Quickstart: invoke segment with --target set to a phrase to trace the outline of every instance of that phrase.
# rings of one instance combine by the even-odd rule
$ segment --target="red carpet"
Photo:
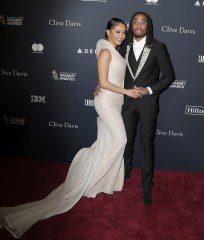
[[[116,192],[112,195],[100,194],[94,199],[82,198],[75,207],[68,212],[37,223],[20,239],[27,240],[204,240],[204,173],[179,172],[155,170],[155,186],[153,189],[153,205],[149,207],[144,206],[141,201],[140,173],[139,169],[134,169],[131,178],[125,184],[122,192]],[[64,162],[56,162],[4,157],[0,157],[0,206],[10,206],[41,199],[57,186],[65,179],[69,165]],[[5,240],[14,239],[11,234],[4,229],[0,229],[0,239]]]

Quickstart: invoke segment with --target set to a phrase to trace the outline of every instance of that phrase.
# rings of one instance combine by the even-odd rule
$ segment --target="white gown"
[[[54,190],[45,198],[39,201],[32,202],[13,207],[4,207],[0,208],[0,226],[1,228],[5,227],[12,233],[15,238],[20,238],[32,225],[41,220],[67,211],[73,207],[78,202],[82,196],[90,197],[94,197],[99,193],[103,192],[109,194],[113,193],[113,191],[121,191],[123,186],[124,178],[124,169],[123,154],[127,139],[121,113],[123,101],[123,95],[103,89],[102,88],[100,95],[94,98],[94,104],[99,117],[97,118],[98,130],[98,134],[97,139],[90,148],[84,148],[79,151],[74,158],[69,169],[65,182]],[[102,49],[108,49],[112,56],[109,71],[108,80],[115,85],[123,87],[126,62],[108,41],[102,39],[98,41],[96,46],[97,56]]]

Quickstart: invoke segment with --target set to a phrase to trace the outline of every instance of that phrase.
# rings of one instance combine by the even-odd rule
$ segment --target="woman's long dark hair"
[[[108,21],[107,25],[106,30],[108,30],[112,29],[120,23],[124,24],[126,27],[126,23],[122,20],[119,18],[112,18]],[[108,36],[106,32],[105,33],[105,37],[108,38]]]
[[[143,12],[137,12],[133,14],[129,23],[129,28],[127,32],[126,38],[123,44],[123,46],[127,46],[127,45],[132,43],[133,42],[133,38],[134,36],[132,32],[132,25],[135,15],[142,14],[146,16],[147,20],[147,39],[146,44],[148,45],[152,43],[154,39],[153,38],[153,25],[151,17],[147,14]]]

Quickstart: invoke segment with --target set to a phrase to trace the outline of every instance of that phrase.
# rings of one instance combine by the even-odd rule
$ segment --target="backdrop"
[[[204,38],[203,22],[204,18],[204,2],[193,0],[97,0],[60,0],[56,1],[20,0],[1,0],[0,13],[0,50],[1,54],[0,63],[1,145],[1,154],[48,160],[71,161],[78,150],[83,147],[89,147],[96,139],[96,114],[93,104],[93,92],[98,81],[97,73],[95,47],[98,40],[104,37],[106,25],[109,19],[113,17],[120,17],[128,24],[133,13],[139,11],[147,12],[152,18],[154,25],[154,36],[159,40],[166,43],[169,51],[176,74],[176,79],[169,89],[162,94],[160,100],[160,110],[156,133],[155,167],[159,169],[186,171],[204,171],[204,165],[204,78],[204,50],[203,46]],[[139,139],[137,136],[135,147],[134,167],[140,166]]]

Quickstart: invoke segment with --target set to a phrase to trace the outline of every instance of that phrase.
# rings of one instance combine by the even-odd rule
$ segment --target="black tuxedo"
[[[138,122],[140,127],[141,164],[142,178],[142,185],[144,189],[150,189],[153,185],[153,175],[154,153],[154,140],[155,136],[157,115],[159,110],[159,94],[165,89],[169,87],[175,78],[174,72],[169,55],[167,50],[166,45],[154,39],[151,44],[145,46],[137,62],[133,51],[133,44],[131,44],[122,49],[121,53],[125,51],[127,66],[125,78],[125,88],[130,89],[135,85],[139,87],[151,87],[153,94],[144,96],[136,99],[125,96],[122,113],[127,135],[127,143],[124,155],[125,169],[125,176],[129,177],[131,171],[135,138],[137,129]]]

